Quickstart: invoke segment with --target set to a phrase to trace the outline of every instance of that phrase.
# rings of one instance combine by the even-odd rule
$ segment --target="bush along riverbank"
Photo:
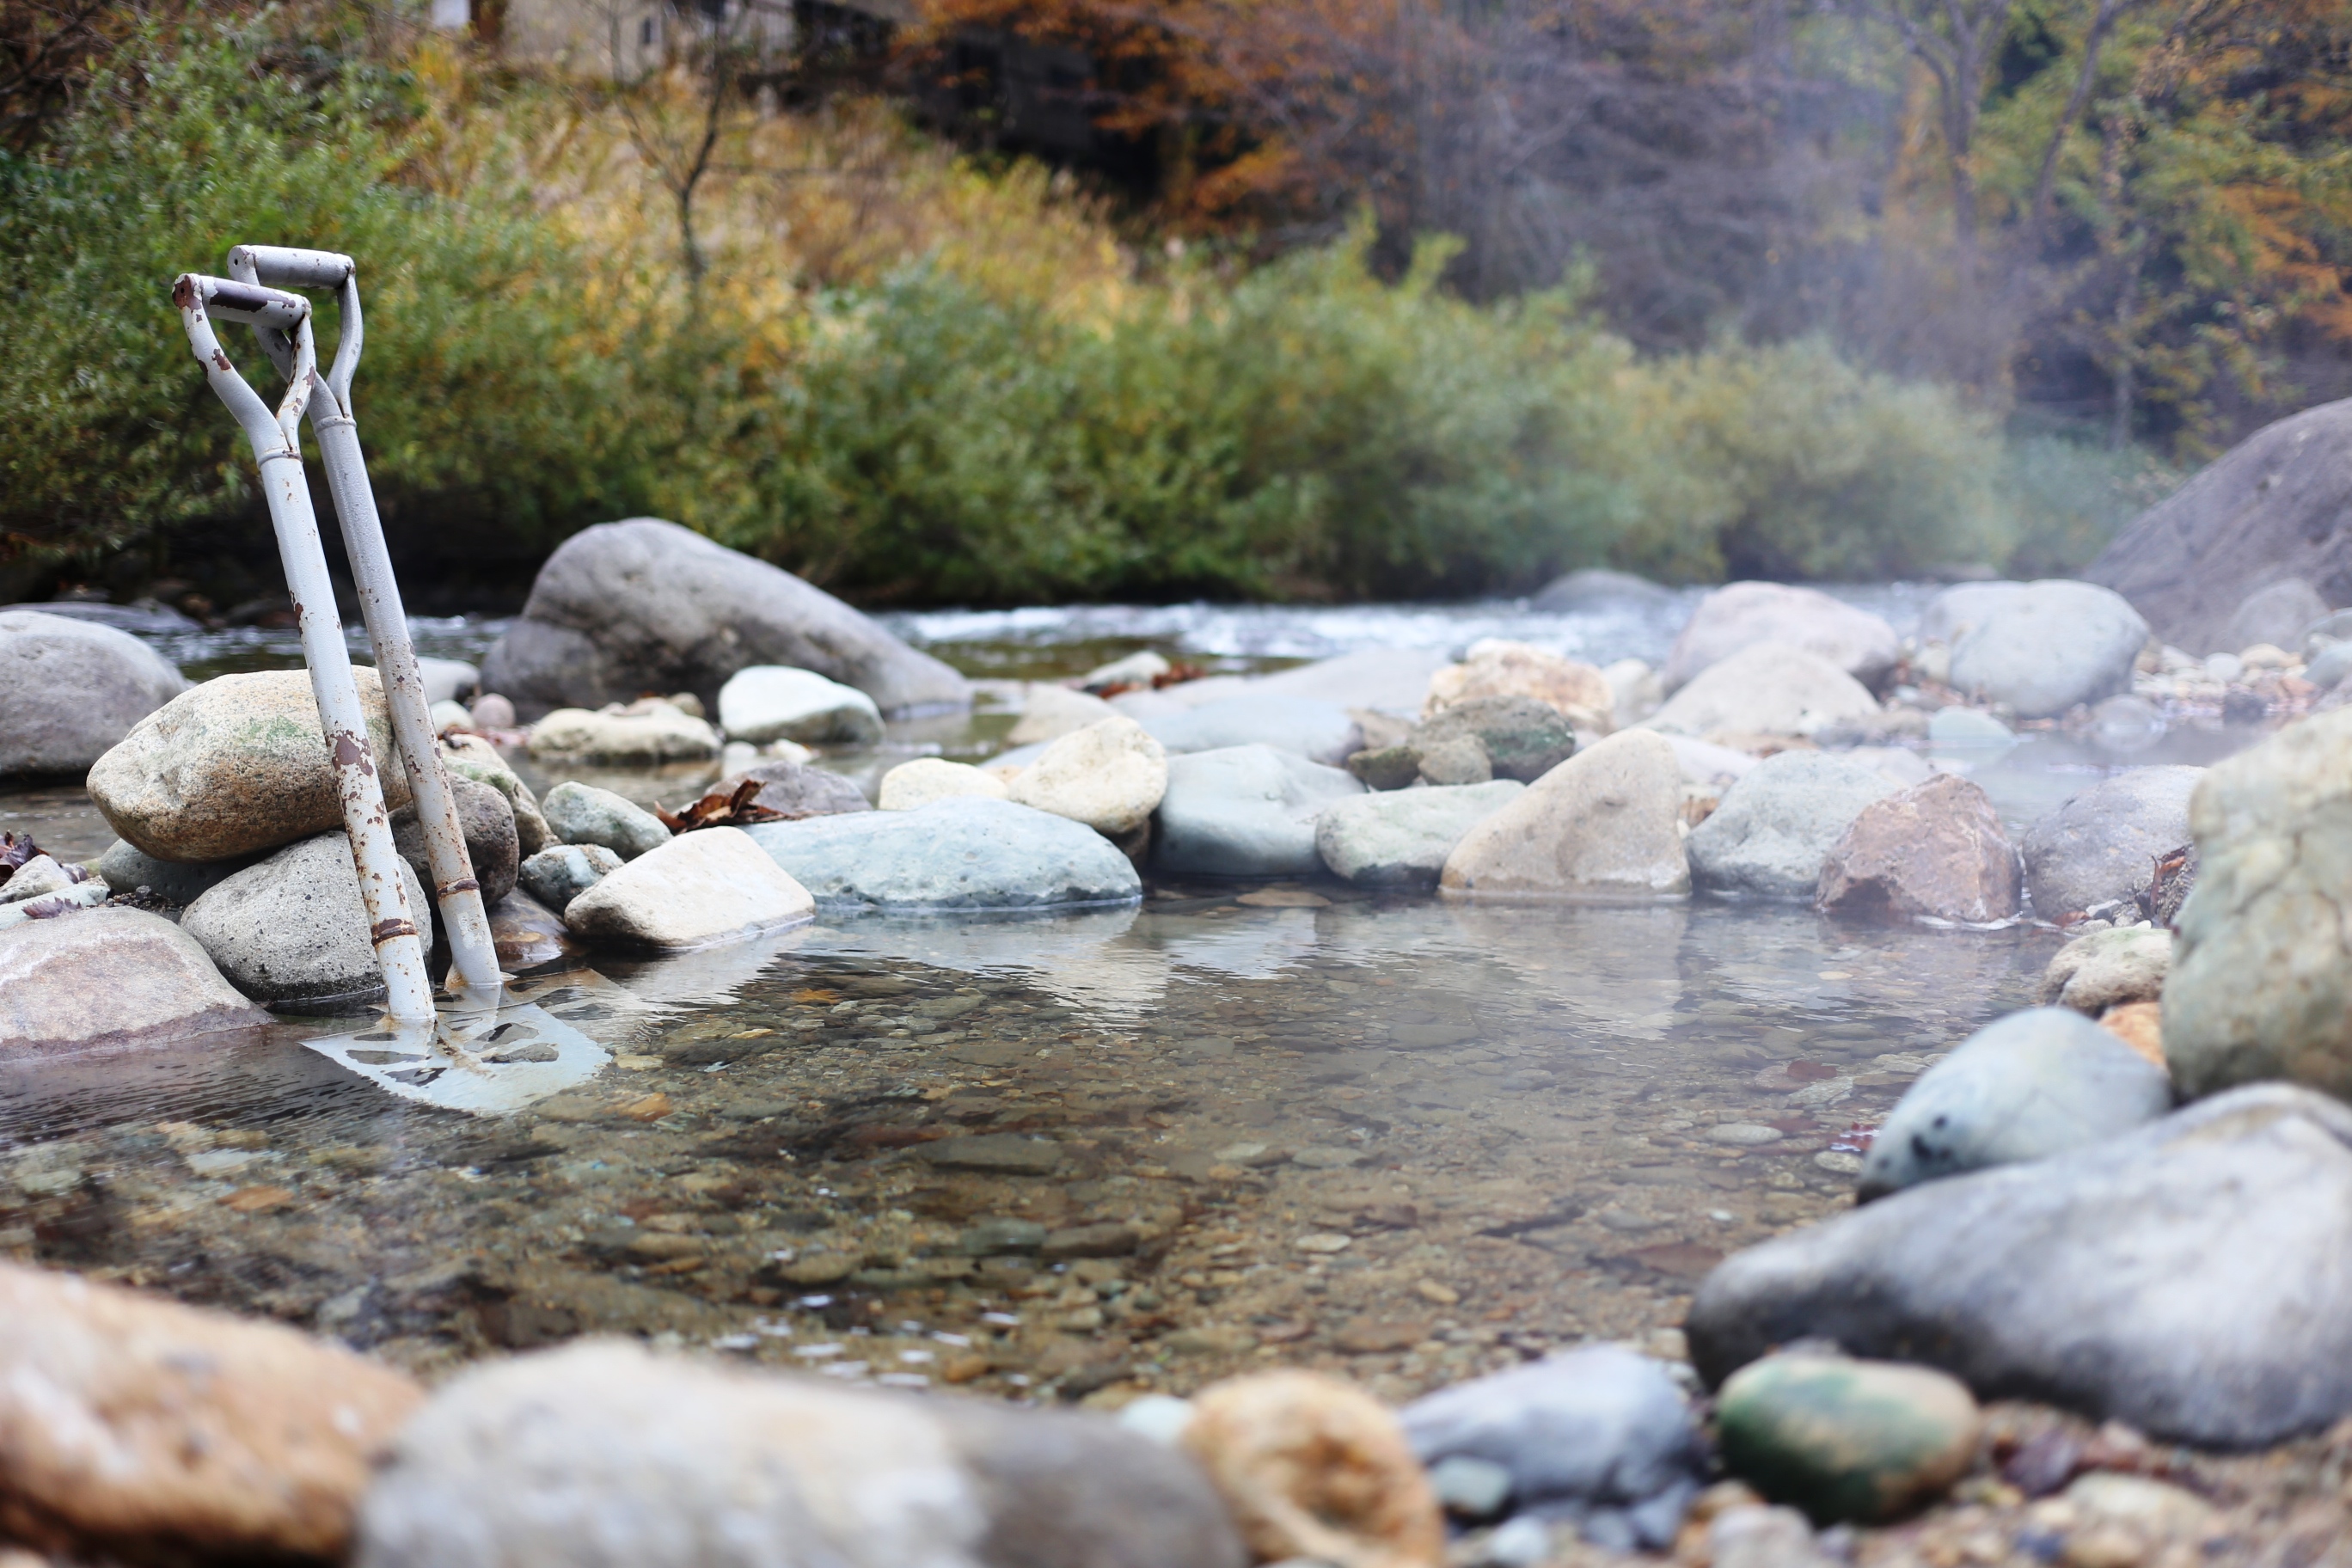
[[[710,270],[689,287],[676,266],[673,203],[645,177],[618,111],[549,84],[496,77],[430,41],[392,60],[227,24],[140,32],[38,146],[0,154],[0,331],[12,344],[0,389],[18,425],[0,455],[0,600],[40,596],[58,581],[213,580],[235,559],[267,578],[267,538],[230,424],[203,405],[163,289],[242,239],[314,243],[358,256],[370,314],[361,395],[373,470],[395,549],[425,594],[518,589],[556,541],[600,518],[655,511],[868,602],[1012,602],[1060,598],[1424,596],[1531,588],[1561,569],[1604,563],[1672,578],[1902,576],[1952,563],[2069,567],[2133,510],[2132,463],[2041,442],[2013,448],[1947,391],[1860,371],[1818,342],[1643,359],[1580,310],[1577,286],[1474,307],[1436,286],[1449,242],[1433,237],[1401,279],[1370,273],[1368,230],[1259,268],[1129,247],[1094,208],[1033,169],[963,165],[872,105],[746,123],[702,196]],[[816,165],[836,181],[765,177]]]
[[[88,1561],[631,1562],[1529,1568],[1645,1552],[1685,1563],[2317,1562],[2346,1535],[2352,1273],[2336,1234],[2352,1196],[2352,1058],[2336,932],[2352,697],[2335,621],[2203,660],[2163,644],[2121,596],[2073,580],[1964,584],[1930,601],[1914,635],[1807,587],[1743,582],[1701,599],[1659,668],[1489,640],[1454,659],[1375,648],[1265,676],[1194,678],[1143,655],[1062,684],[990,687],[1022,725],[977,766],[921,755],[881,772],[874,798],[824,766],[979,693],[845,605],[671,523],[635,519],[568,541],[479,672],[440,668],[442,745],[506,965],[614,1053],[599,1075],[497,1121],[330,1110],[322,1146],[289,1104],[247,1127],[221,1089],[139,1088],[138,1059],[268,1079],[298,1048],[262,1014],[363,1010],[373,963],[303,678],[278,670],[168,689],[133,638],[34,611],[0,616],[0,658],[34,639],[144,713],[89,766],[89,799],[122,841],[77,865],[11,838],[0,861],[0,1058],[19,1087],[147,1096],[7,1153],[0,1230],[0,1544]],[[2015,837],[1968,764],[2035,732],[2135,744],[2154,729],[2230,723],[2248,744],[2210,767],[2136,767],[2087,785]],[[1772,940],[1715,949],[1732,984],[1692,1009],[1649,950],[1698,910]],[[1443,951],[1431,911],[1472,934],[1471,999],[1402,989]],[[1282,974],[1327,915],[1349,953],[1309,990]],[[260,1323],[167,1299],[219,1293],[305,1324]],[[623,793],[717,780],[698,800],[653,813]],[[1873,1021],[1823,1023],[1848,985],[1885,998]],[[1607,1055],[1564,1053],[1556,1012],[1570,1006]],[[1729,1054],[1685,1071],[1692,1015]],[[1040,1006],[1016,966],[1086,988]],[[1559,594],[1655,595],[1623,577],[1584,578]],[[772,965],[792,976],[757,1004],[731,1000]],[[959,934],[994,927],[1004,943],[959,961]],[[2032,956],[2038,1006],[2007,983]]]

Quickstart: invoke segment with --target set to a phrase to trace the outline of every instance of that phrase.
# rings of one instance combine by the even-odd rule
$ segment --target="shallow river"
[[[1179,1391],[1260,1360],[1339,1365],[1392,1396],[1594,1335],[1675,1349],[1689,1289],[1721,1255],[1847,1204],[1846,1130],[1881,1115],[1931,1057],[2030,996],[2058,935],[2029,924],[1984,932],[1832,923],[1802,908],[1724,901],[1496,908],[1359,892],[1344,885],[1151,881],[1142,908],[1043,920],[845,919],[743,945],[528,982],[527,993],[619,1054],[599,1080],[511,1119],[474,1120],[399,1103],[298,1045],[315,1023],[218,1050],[0,1072],[0,1254],[104,1271],[197,1300],[310,1323],[429,1373],[477,1353],[603,1330],[663,1335],[842,1375],[1110,1402],[1145,1386]],[[1590,658],[1662,655],[1677,617],[1568,620],[1491,604],[1449,609],[1050,611],[901,616],[897,628],[982,678],[1062,675],[1144,645],[1219,668],[1253,669],[1376,644],[1456,647],[1481,635],[1517,635]],[[1967,762],[2018,829],[2104,773],[2149,761],[2211,761],[2252,734],[2181,729],[2127,756],[2052,735]],[[77,790],[0,794],[0,823],[69,857],[96,855],[112,837]],[[1010,721],[987,713],[898,730],[883,752],[829,760],[860,776],[923,752],[983,755]],[[253,634],[171,647],[193,674],[297,663],[290,636]],[[432,622],[423,651],[476,658],[497,626]],[[712,773],[592,778],[676,805]],[[1902,627],[1925,591],[1856,592]]]

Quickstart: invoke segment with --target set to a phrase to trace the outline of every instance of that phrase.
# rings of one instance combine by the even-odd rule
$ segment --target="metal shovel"
[[[312,1039],[305,1044],[405,1099],[477,1112],[515,1109],[593,1076],[610,1058],[579,1031],[527,1005],[501,1005],[504,980],[436,742],[352,414],[351,384],[362,341],[354,265],[350,258],[317,251],[242,246],[230,252],[231,279],[184,273],[172,293],[207,381],[238,419],[257,456],[334,774],[375,952],[386,984],[386,1019],[364,1035]],[[415,917],[410,908],[301,460],[299,425],[306,410],[316,426],[393,724],[416,806],[453,962],[452,985],[437,1010]],[[248,323],[289,384],[275,411],[238,374],[211,326],[213,317]],[[338,288],[342,328],[331,373],[318,372],[310,300],[279,286]]]

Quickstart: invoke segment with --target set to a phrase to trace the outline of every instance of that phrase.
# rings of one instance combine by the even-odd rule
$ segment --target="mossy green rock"
[[[1895,1518],[1941,1494],[1969,1468],[1976,1452],[1979,1424],[1979,1408],[1965,1384],[1925,1367],[1816,1355],[1780,1355],[1750,1363],[1724,1384],[1717,1412],[1719,1446],[1727,1468],[1773,1500],[1798,1506],[1822,1525],[1842,1521],[1869,1522]]]

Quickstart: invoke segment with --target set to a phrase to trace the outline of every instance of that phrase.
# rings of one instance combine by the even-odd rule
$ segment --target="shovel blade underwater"
[[[518,1003],[478,1012],[444,1011],[432,1025],[402,1026],[387,1021],[362,1032],[308,1039],[302,1044],[399,1098],[446,1109],[482,1115],[513,1111],[585,1082],[611,1063],[611,1054],[577,1028],[532,1004]]]

